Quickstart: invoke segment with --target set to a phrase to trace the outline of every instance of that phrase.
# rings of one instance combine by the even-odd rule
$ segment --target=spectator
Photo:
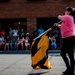
[[[18,30],[16,29],[13,30],[13,35],[16,35],[14,36],[18,37]]]
[[[10,42],[10,46],[11,50],[16,50],[17,40],[15,36],[16,35],[13,35]]]
[[[38,30],[38,35],[42,34],[44,31],[44,30],[41,25],[40,28]]]
[[[36,38],[38,35],[37,28],[34,28],[33,34],[33,38]]]
[[[0,34],[3,35],[4,39],[6,37],[6,33],[2,28],[2,32],[1,30]]]
[[[5,52],[7,47],[9,52],[9,46],[10,40],[8,35],[5,40],[5,45],[4,50]]]
[[[9,38],[12,39],[13,31],[11,27],[9,29]]]
[[[51,40],[51,43],[52,49],[56,49],[57,47],[55,36],[53,36]]]
[[[24,49],[24,36],[23,38],[21,34],[18,38],[17,43],[17,49],[18,51],[20,44],[23,51]]]
[[[57,47],[59,46],[59,31],[57,27],[54,27],[56,28],[52,31],[53,35],[54,36],[55,36]]]
[[[29,47],[30,50],[30,42],[29,33],[27,33],[26,36],[24,43],[26,44],[24,44],[26,48],[27,51]]]
[[[23,29],[21,29],[20,35],[23,37],[25,37],[25,33]]]
[[[5,42],[4,37],[1,33],[0,36],[0,48],[1,50],[4,46],[4,40]]]

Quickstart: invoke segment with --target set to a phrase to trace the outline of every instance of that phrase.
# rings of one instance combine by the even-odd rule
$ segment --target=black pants
[[[71,73],[74,73],[74,52],[73,48],[75,44],[75,36],[71,36],[73,37],[70,37],[62,39],[62,46],[61,51],[61,55],[65,63],[67,69],[70,69]],[[70,60],[70,61],[69,62],[69,60]]]

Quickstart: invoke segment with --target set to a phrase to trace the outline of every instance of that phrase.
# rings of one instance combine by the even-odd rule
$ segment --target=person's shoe
[[[68,74],[69,72],[69,70],[65,70],[64,72],[61,73]]]
[[[70,74],[61,74],[64,75],[72,75]]]
[[[70,75],[74,75],[74,71],[70,71],[69,73]]]

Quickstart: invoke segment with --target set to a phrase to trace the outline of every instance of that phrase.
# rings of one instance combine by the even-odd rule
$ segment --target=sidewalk
[[[52,69],[48,70],[43,69],[37,70],[33,70],[31,66],[31,61],[30,54],[0,54],[0,75],[60,75],[63,73],[61,72],[65,70],[65,66],[63,61],[59,53],[54,53],[56,54],[49,54],[48,57],[49,55],[49,59],[53,67]]]
[[[60,55],[59,51],[55,52],[52,52],[52,51],[48,54],[49,58],[50,61],[53,67],[51,67],[53,68],[49,70],[43,69],[37,70],[33,70],[33,68],[31,66],[31,60],[30,55],[30,51],[27,52],[27,54],[24,50],[25,53],[21,54],[23,53],[18,54],[20,53],[15,54],[17,53],[13,54],[15,53],[10,54],[12,53],[8,54],[0,54],[0,75],[62,75],[62,73],[66,68],[64,63]]]

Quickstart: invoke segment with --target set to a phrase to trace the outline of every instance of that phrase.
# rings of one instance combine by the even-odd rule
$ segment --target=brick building
[[[58,22],[58,21],[57,17],[60,13],[61,15],[65,13],[64,12],[65,7],[70,6],[75,7],[75,0],[0,0],[0,29],[4,29],[7,33],[10,27],[14,27],[19,28],[19,29],[24,28],[25,32],[29,32],[31,35],[34,29],[34,27],[40,28],[39,27],[41,24],[45,30],[52,26],[54,24],[52,23]]]

